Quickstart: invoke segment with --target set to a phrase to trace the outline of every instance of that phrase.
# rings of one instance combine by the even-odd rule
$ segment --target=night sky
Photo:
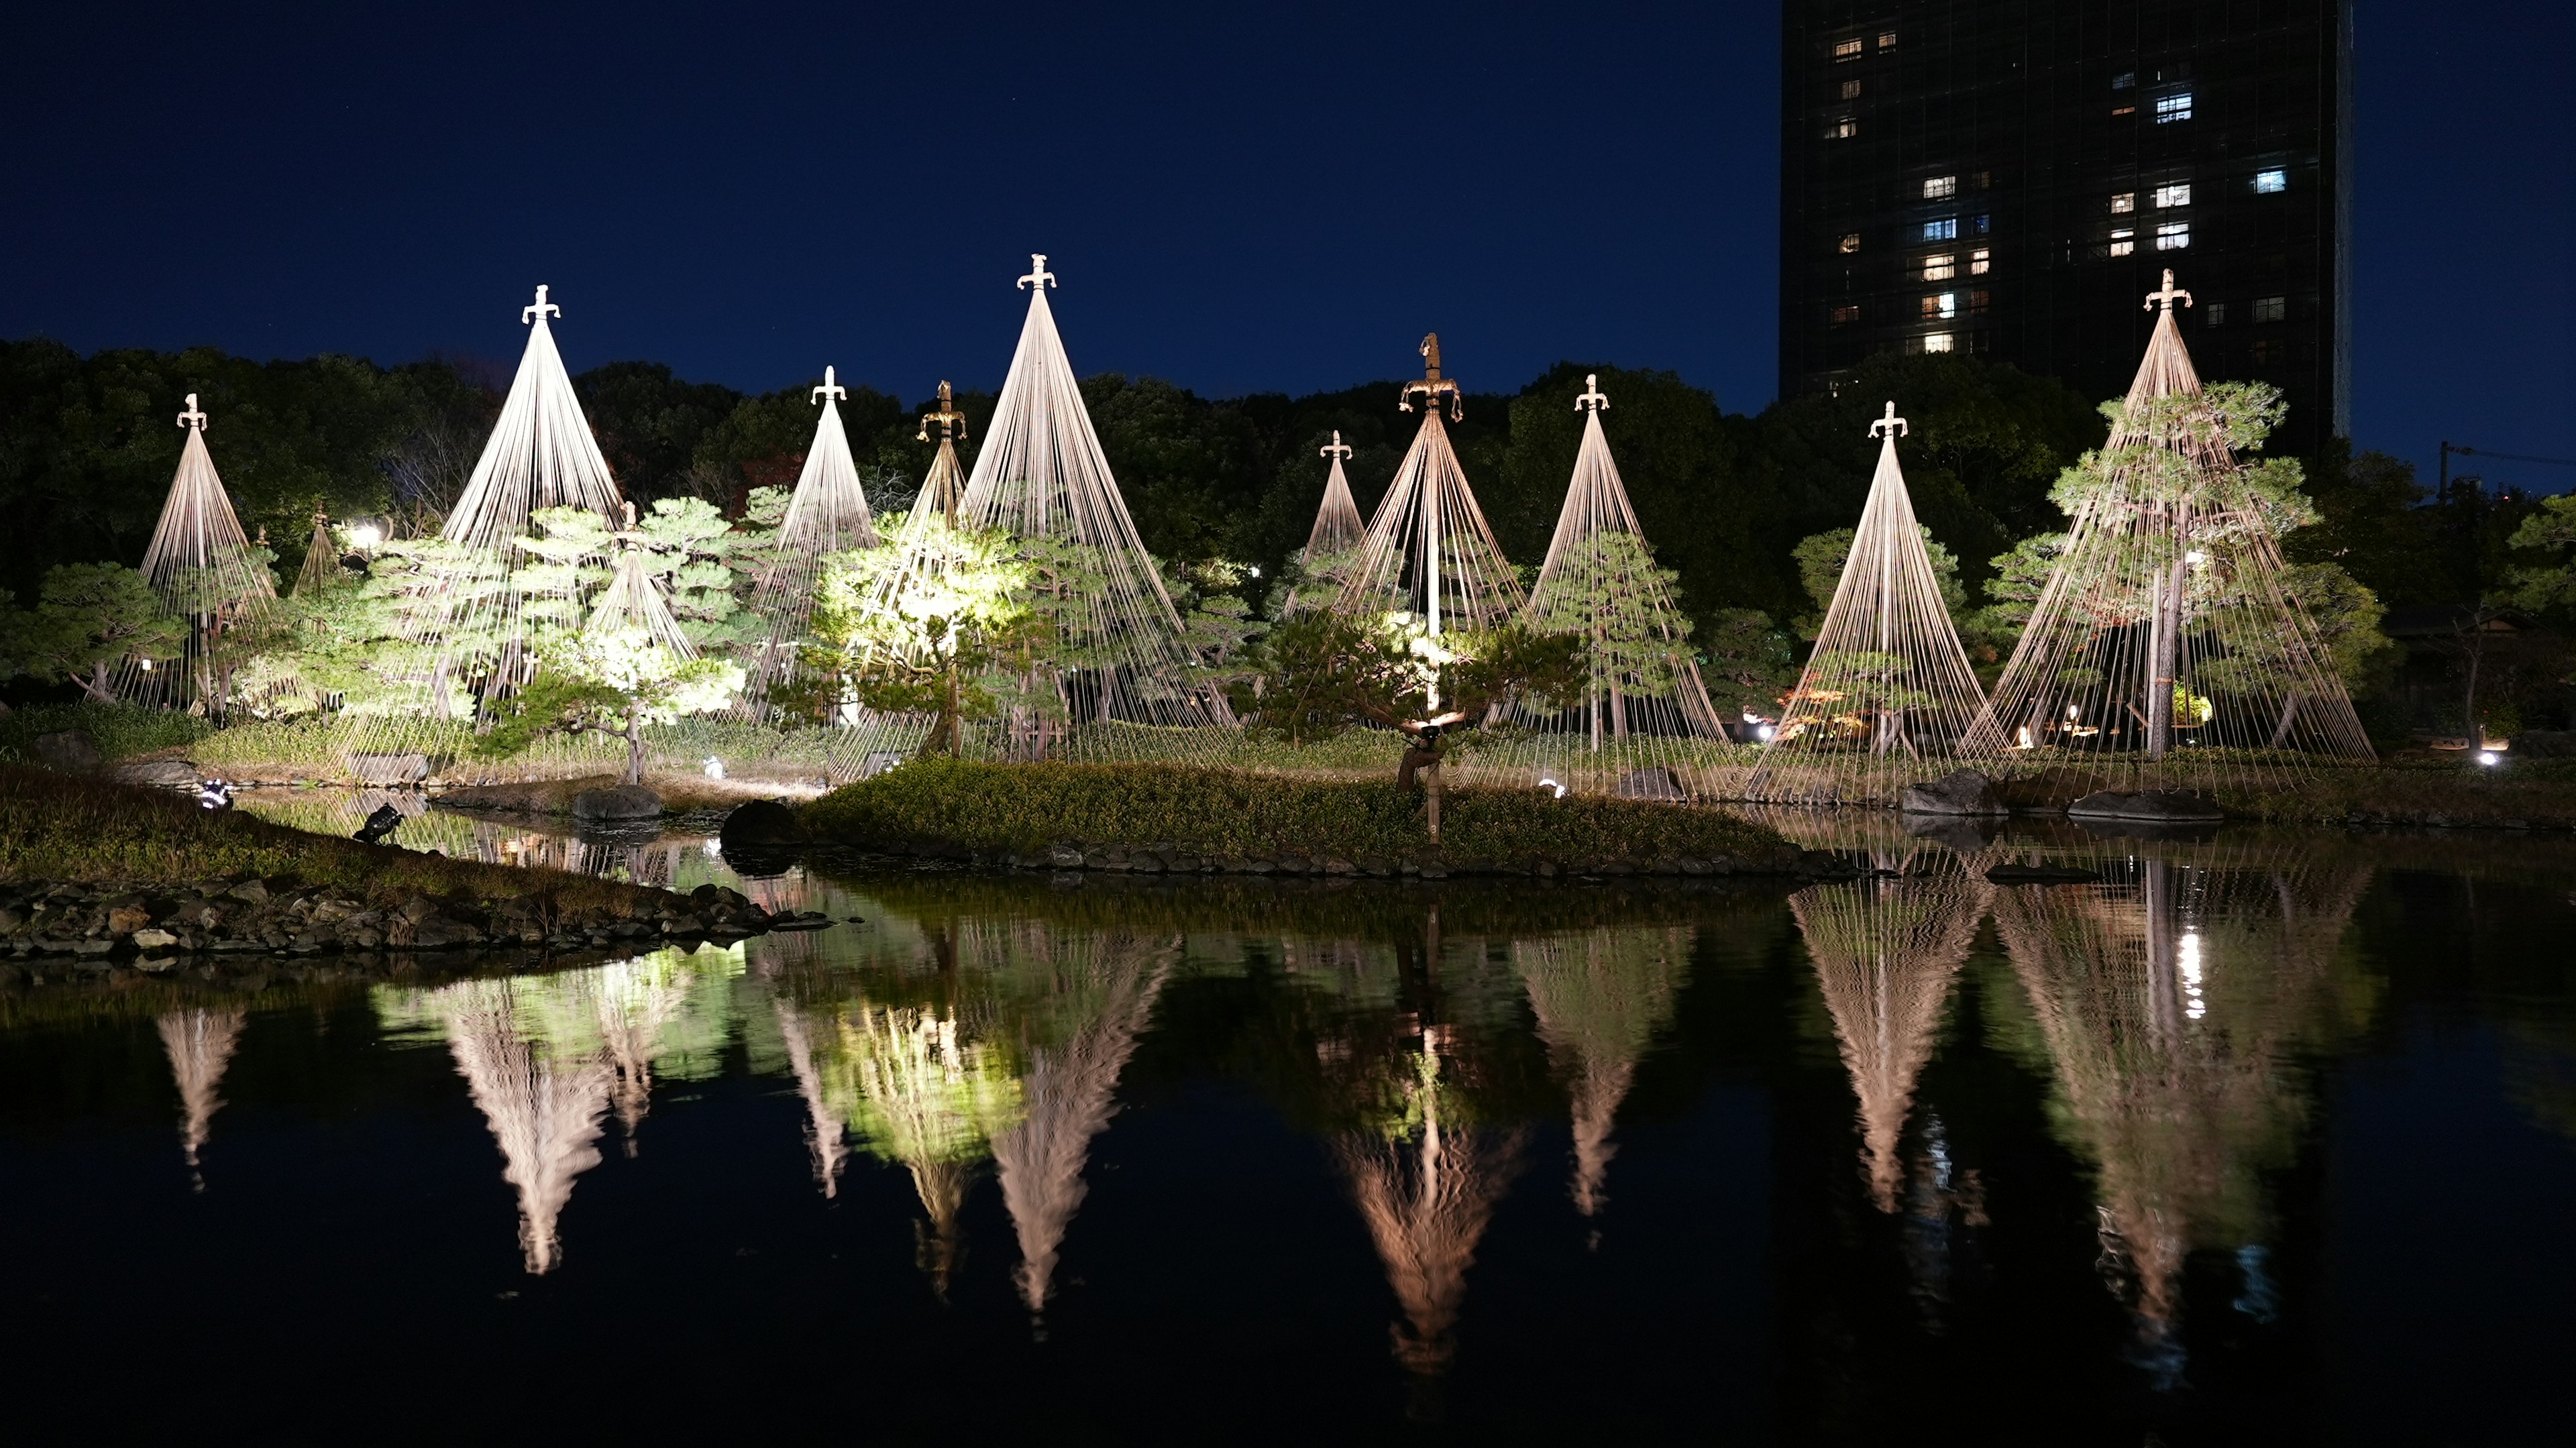
[[[1157,374],[1209,395],[1324,389],[1412,372],[1420,333],[1439,329],[1450,370],[1475,388],[1514,389],[1560,357],[1675,369],[1735,410],[1757,410],[1775,391],[1779,0],[1650,6],[1115,7],[926,6],[490,7],[45,6],[0,25],[0,336],[48,335],[79,348],[208,344],[261,357],[345,351],[395,363],[435,351],[512,362],[532,285],[551,283],[570,365],[640,357],[749,390],[799,383],[835,362],[844,377],[917,399],[939,379],[997,386],[1025,304],[1011,282],[1042,249],[1062,282],[1056,306],[1076,368]],[[2575,46],[2564,0],[2364,0],[2359,15],[2355,440],[2432,464],[2436,441],[2574,457],[2576,202]],[[2576,470],[2495,464],[2489,479],[2562,491]]]

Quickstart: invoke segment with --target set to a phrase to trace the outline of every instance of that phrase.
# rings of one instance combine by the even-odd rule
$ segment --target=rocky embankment
[[[1547,857],[1508,863],[1450,861],[1433,850],[1399,857],[1292,852],[1250,856],[1203,856],[1172,845],[1124,846],[1064,841],[1041,851],[981,849],[935,840],[875,840],[858,847],[868,852],[1019,870],[1174,875],[1215,874],[1442,879],[1458,876],[1518,876],[1535,878],[1775,876],[1836,879],[1854,873],[1850,864],[1827,852],[1791,849],[1749,855],[1722,853],[1662,857],[1558,860]]]
[[[420,951],[510,946],[567,949],[662,941],[729,941],[774,930],[810,928],[829,922],[812,913],[772,914],[740,894],[709,883],[687,895],[640,889],[621,897],[570,904],[545,895],[476,899],[414,895],[397,906],[377,906],[337,888],[305,885],[290,877],[212,879],[187,888],[137,887],[120,883],[24,881],[0,884],[0,947],[13,956],[68,956],[155,970],[191,955],[253,953],[312,955],[357,951]]]

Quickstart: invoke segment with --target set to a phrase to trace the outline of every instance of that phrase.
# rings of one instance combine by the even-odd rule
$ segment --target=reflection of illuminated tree
[[[1603,930],[1513,943],[1513,953],[1555,1067],[1571,1097],[1576,1169],[1571,1196],[1587,1218],[1600,1209],[1607,1166],[1617,1148],[1609,1141],[1617,1113],[1649,1041],[1668,1017],[1685,969],[1689,936],[1681,929]]]
[[[1428,1027],[1413,1076],[1400,1082],[1388,1105],[1393,1108],[1378,1132],[1345,1134],[1336,1149],[1407,1322],[1392,1329],[1395,1354],[1423,1389],[1445,1369],[1455,1349],[1452,1335],[1465,1294],[1466,1277],[1495,1205],[1518,1169],[1522,1135],[1473,1126],[1457,1089],[1444,1081],[1444,1054],[1454,1039],[1447,1027]]]
[[[1016,1115],[1020,1092],[1001,1053],[985,1042],[962,1038],[957,1015],[907,1007],[878,1007],[863,999],[838,1013],[829,1032],[820,1069],[823,1097],[873,1155],[908,1167],[928,1219],[919,1242],[921,1264],[943,1295],[958,1257],[957,1221],[965,1193],[994,1138]]]
[[[2176,1335],[2183,1261],[2195,1247],[2256,1245],[2269,1226],[2261,1178],[2293,1155],[2308,1099],[2284,1059],[2335,1005],[2329,973],[2334,950],[2369,879],[2366,866],[2314,867],[2218,852],[2195,859],[2185,850],[2138,859],[2123,882],[2116,860],[2100,861],[2117,884],[2007,888],[1996,895],[1995,917],[2056,1066],[2062,1122],[2076,1147],[2098,1162],[2103,1267],[2136,1315],[2142,1361],[2169,1383],[2178,1380],[2184,1356]]]
[[[1945,870],[1936,873],[1823,884],[1800,891],[1790,900],[1833,1021],[1841,1056],[1852,1079],[1863,1137],[1862,1159],[1874,1199],[1882,1212],[1896,1212],[1903,1169],[1898,1148],[1919,1074],[1931,1054],[1941,1013],[1956,973],[1966,959],[1993,888],[1972,872]]]
[[[671,949],[586,970],[540,976],[462,981],[425,992],[384,988],[375,993],[378,1018],[386,1028],[443,1034],[505,1158],[504,1178],[517,1190],[527,1271],[550,1272],[560,1256],[557,1222],[579,1175],[601,1161],[595,1145],[613,1100],[629,1115],[629,1140],[647,1105],[653,1077],[688,1079],[714,1074],[730,1027],[725,982],[742,968],[740,952],[710,949],[688,954]]]
[[[158,1031],[167,1051],[184,1108],[183,1153],[196,1190],[203,1191],[203,1179],[199,1172],[199,1154],[209,1135],[210,1118],[223,1103],[217,1093],[246,1017],[244,1012],[192,1008],[167,1011],[157,1018]]]

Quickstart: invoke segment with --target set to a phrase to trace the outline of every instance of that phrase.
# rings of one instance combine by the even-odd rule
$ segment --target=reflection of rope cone
[[[827,1199],[836,1196],[837,1180],[846,1158],[845,1124],[824,1097],[822,1082],[816,1068],[810,1034],[803,1013],[783,999],[775,1002],[776,1013],[792,1069],[808,1113],[806,1132],[815,1177]]]
[[[623,1134],[625,1155],[632,1160],[638,1153],[637,1132],[649,1109],[652,1084],[652,1058],[663,1028],[677,1014],[684,992],[678,984],[666,978],[651,977],[634,979],[631,989],[602,991],[597,999],[600,1030],[615,1077],[614,1099]]]
[[[1097,984],[1106,987],[1100,1009],[1061,1045],[1030,1048],[1032,1065],[1022,1082],[1024,1115],[1018,1124],[995,1138],[994,1151],[1005,1201],[1014,1222],[1023,1261],[1015,1278],[1031,1312],[1040,1313],[1050,1295],[1059,1252],[1069,1221],[1088,1191],[1082,1179],[1090,1142],[1114,1112],[1113,1091],[1168,973],[1168,961],[1136,952],[1128,959],[1104,963]]]
[[[183,1009],[162,1013],[156,1025],[169,1057],[184,1108],[183,1153],[196,1189],[202,1192],[204,1183],[199,1173],[199,1152],[209,1137],[210,1118],[223,1103],[217,1092],[246,1018],[244,1012]]]
[[[557,1221],[578,1175],[601,1160],[595,1146],[617,1073],[595,1056],[559,1061],[541,1055],[513,1029],[511,981],[475,981],[448,988],[448,1034],[452,1052],[506,1159],[504,1175],[519,1191],[522,1243],[528,1272],[549,1272],[558,1259]]]
[[[1436,1082],[1419,1087],[1424,1119],[1416,1140],[1348,1136],[1337,1143],[1337,1154],[1350,1179],[1355,1203],[1369,1229],[1407,1322],[1391,1329],[1395,1356],[1417,1377],[1430,1378],[1444,1370],[1455,1349],[1452,1335],[1463,1301],[1466,1275],[1499,1198],[1518,1169],[1521,1134],[1442,1129]]]
[[[2367,866],[2318,866],[2225,844],[2207,849],[2164,846],[2134,866],[2136,883],[2006,889],[1995,895],[1998,929],[2046,1037],[2077,1144],[2098,1163],[2103,1273],[2136,1314],[2140,1359],[2170,1379],[2182,1366],[2175,1333],[2184,1260],[2195,1247],[2254,1241],[2269,1221],[2260,1176],[2293,1155],[2307,1100],[2280,1060],[2324,1020],[2334,950],[2370,878]],[[2125,847],[2096,851],[2104,871],[2118,879]]]
[[[1899,1144],[1920,1071],[1928,1059],[1953,977],[1966,960],[1993,890],[1975,873],[1820,884],[1798,892],[1790,900],[1835,1026],[1838,1046],[1858,1100],[1865,1166],[1874,1200],[1882,1212],[1894,1213],[1903,1172]]]
[[[1674,930],[1604,930],[1514,943],[1513,953],[1556,1069],[1566,1082],[1571,1100],[1576,1169],[1570,1193],[1582,1215],[1592,1216],[1602,1208],[1607,1166],[1617,1149],[1610,1139],[1618,1110],[1632,1082],[1636,1065],[1651,1039],[1669,1015],[1688,951],[1688,934]]]
[[[862,1001],[822,1043],[829,1057],[816,1068],[820,1088],[836,1145],[840,1119],[846,1119],[872,1153],[907,1166],[929,1220],[925,1231],[918,1227],[922,1266],[943,1296],[957,1255],[956,1224],[963,1197],[1000,1124],[1014,1115],[1018,1093],[998,1053],[987,1043],[964,1038],[957,1018],[908,1007],[876,1008]],[[814,1130],[821,1135],[825,1118],[818,1114]]]
[[[927,1218],[916,1223],[916,1264],[931,1280],[935,1291],[944,1301],[963,1249],[959,1220],[965,1195],[972,1183],[980,1163],[972,1160],[922,1161],[910,1164],[912,1177]]]

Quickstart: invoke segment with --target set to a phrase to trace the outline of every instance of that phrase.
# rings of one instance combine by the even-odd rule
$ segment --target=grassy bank
[[[137,886],[188,886],[223,877],[291,877],[380,904],[397,905],[414,896],[492,900],[541,897],[573,911],[619,913],[640,898],[663,893],[567,873],[465,861],[308,833],[263,821],[239,811],[208,812],[184,794],[0,765],[0,880],[111,881]]]
[[[2280,823],[2421,826],[2460,828],[2576,829],[2576,760],[2523,760],[2488,769],[2469,764],[2395,764],[2356,769],[2322,769],[2294,788],[2272,790],[2220,789],[2216,799],[2230,816]]]
[[[1427,839],[1420,798],[1386,781],[1309,780],[1213,769],[1113,764],[995,764],[923,759],[835,792],[806,807],[802,818],[815,838],[863,846],[945,845],[1031,855],[1067,841],[1094,848],[1168,849],[1210,859],[1438,859],[1451,868],[1522,870],[1544,860],[1570,868],[1613,862],[1646,864],[1684,859],[1730,860],[1745,869],[1789,869],[1798,852],[1774,831],[1718,811],[1649,802],[1585,797],[1553,798],[1541,790],[1450,789],[1437,851]]]

